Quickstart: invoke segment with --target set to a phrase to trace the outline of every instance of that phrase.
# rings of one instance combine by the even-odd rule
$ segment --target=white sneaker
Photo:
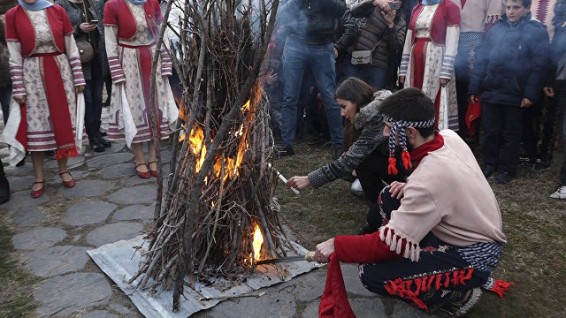
[[[352,183],[351,190],[352,193],[357,196],[364,196],[364,192],[361,184],[359,180],[359,179],[355,178],[357,179]]]
[[[566,186],[560,186],[554,193],[550,194],[550,197],[556,199],[561,199],[565,200],[566,198]]]

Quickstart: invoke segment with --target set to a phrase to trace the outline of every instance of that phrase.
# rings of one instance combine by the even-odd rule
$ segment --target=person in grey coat
[[[387,138],[383,136],[384,120],[379,111],[379,107],[382,100],[391,95],[391,91],[383,90],[375,92],[373,88],[358,78],[349,77],[337,89],[336,94],[342,117],[351,122],[359,135],[347,151],[337,159],[311,172],[306,176],[293,176],[288,180],[287,185],[298,189],[303,189],[310,186],[316,189],[339,178],[350,177],[354,171],[359,180],[370,205],[366,224],[357,230],[361,233],[369,233],[377,230],[381,223],[381,217],[376,203],[379,194],[387,182],[404,180],[407,174],[401,165],[401,160],[397,161],[398,175],[389,175],[387,171],[389,154]]]

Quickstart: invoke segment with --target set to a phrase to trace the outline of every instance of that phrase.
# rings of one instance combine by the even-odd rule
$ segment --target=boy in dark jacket
[[[548,68],[549,46],[548,36],[544,26],[538,21],[532,19],[530,12],[531,0],[506,0],[506,13],[487,34],[478,51],[469,87],[470,101],[475,102],[481,93],[483,135],[482,142],[484,165],[483,173],[488,178],[497,170],[496,182],[501,185],[510,182],[516,173],[519,160],[519,152],[522,135],[523,111],[539,100]],[[500,139],[503,143],[500,147]]]

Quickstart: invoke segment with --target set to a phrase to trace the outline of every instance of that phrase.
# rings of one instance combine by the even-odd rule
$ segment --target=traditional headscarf
[[[127,0],[131,3],[137,5],[144,4],[148,1],[146,0]]]
[[[435,122],[434,118],[427,121],[414,122],[401,120],[396,120],[390,116],[384,115],[384,120],[393,124],[389,137],[388,143],[389,149],[389,159],[388,174],[395,175],[399,172],[396,166],[395,149],[395,143],[396,137],[398,134],[399,145],[402,150],[401,158],[405,169],[409,170],[412,166],[410,154],[407,147],[406,132],[406,127],[424,128],[433,127]]]
[[[25,10],[32,11],[37,11],[45,9],[51,6],[53,6],[53,3],[52,3],[47,0],[38,0],[34,3],[32,4],[28,4],[26,3],[22,0],[18,0],[19,5],[23,7]]]

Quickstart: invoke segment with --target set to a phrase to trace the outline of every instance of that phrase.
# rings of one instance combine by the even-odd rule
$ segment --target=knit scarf
[[[37,11],[45,9],[53,5],[52,3],[47,0],[38,0],[34,3],[32,4],[28,4],[26,3],[22,0],[18,0],[19,5],[23,7],[25,10],[32,11]]]

